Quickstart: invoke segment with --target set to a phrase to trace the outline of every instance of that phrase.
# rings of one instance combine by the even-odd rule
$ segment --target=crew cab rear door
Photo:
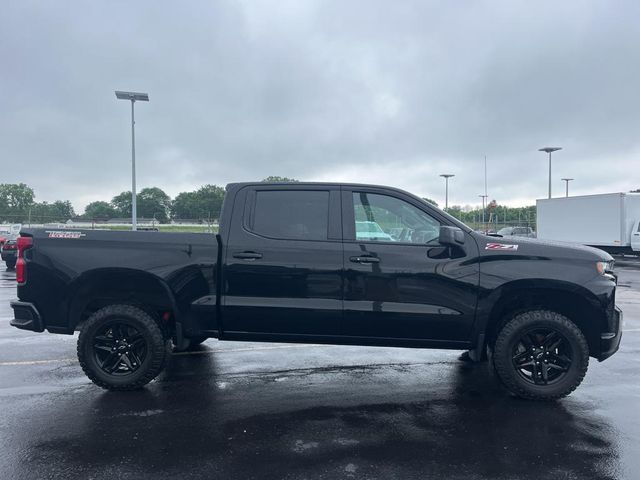
[[[344,259],[345,267],[343,336],[416,340],[432,340],[436,342],[468,342],[474,320],[477,301],[479,273],[477,245],[469,235],[462,247],[446,247],[438,243],[440,225],[448,225],[446,217],[429,208],[414,198],[401,192],[372,187],[343,187],[342,202],[343,207]]]
[[[245,339],[255,336],[270,336],[274,339],[282,335],[314,336],[338,334],[342,311],[342,273],[343,267],[340,195],[339,187],[312,185],[265,185],[246,186],[239,191],[234,204],[225,258],[223,292],[224,317],[223,324],[224,336],[228,338],[235,336]]]

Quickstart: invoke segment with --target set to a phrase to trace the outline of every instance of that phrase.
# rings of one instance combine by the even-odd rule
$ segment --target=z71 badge
[[[87,235],[81,232],[67,231],[46,231],[49,238],[73,239],[79,239]]]
[[[513,244],[491,243],[487,243],[485,249],[486,250],[502,250],[515,251],[519,248],[517,244]]]

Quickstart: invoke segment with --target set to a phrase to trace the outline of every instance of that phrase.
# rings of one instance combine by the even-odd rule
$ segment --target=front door
[[[338,333],[342,311],[342,275],[343,263],[341,238],[342,232],[339,187],[315,186],[246,186],[236,197],[226,252],[223,287],[224,309],[223,327],[224,335],[231,336],[235,333],[246,338],[248,333],[258,335],[334,335]]]
[[[478,291],[479,269],[477,261],[469,261],[477,257],[477,246],[471,237],[467,236],[465,244],[459,248],[442,246],[438,243],[439,229],[442,224],[451,224],[445,216],[411,196],[399,193],[391,195],[381,189],[343,189],[344,249],[345,276],[343,334],[347,336],[418,340],[451,341],[468,341],[474,320]]]

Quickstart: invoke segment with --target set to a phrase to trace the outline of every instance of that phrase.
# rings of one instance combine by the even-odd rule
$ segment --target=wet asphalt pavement
[[[295,345],[207,341],[197,353],[174,354],[166,372],[140,392],[108,393],[90,383],[75,359],[75,337],[18,331],[7,324],[12,314],[7,301],[15,296],[13,273],[0,271],[0,479],[82,478],[87,479],[239,478],[328,479],[342,478],[401,479],[640,479],[640,262],[619,261],[618,304],[625,313],[625,331],[620,352],[602,364],[592,359],[587,377],[577,391],[560,402],[545,404],[511,398],[500,386],[487,364],[464,364],[456,360],[460,352],[429,350]]]

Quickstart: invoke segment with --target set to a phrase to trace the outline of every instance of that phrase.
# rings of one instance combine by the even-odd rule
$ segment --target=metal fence
[[[49,216],[37,216],[25,217],[21,215],[0,215],[0,230],[12,230],[11,226],[20,226],[24,228],[78,229],[107,230],[131,230],[132,226],[130,219],[103,219],[69,218]],[[195,220],[183,221],[179,219],[166,223],[161,223],[154,219],[138,218],[138,230],[147,230],[169,232],[214,233],[218,231],[218,220]]]
[[[513,213],[505,219],[502,215],[486,213],[483,219],[482,213],[477,211],[469,212],[456,211],[458,212],[448,212],[473,229],[478,231],[494,233],[501,229],[506,227],[523,228],[530,228],[534,233],[537,229],[537,220],[535,211],[519,213],[516,219]]]

